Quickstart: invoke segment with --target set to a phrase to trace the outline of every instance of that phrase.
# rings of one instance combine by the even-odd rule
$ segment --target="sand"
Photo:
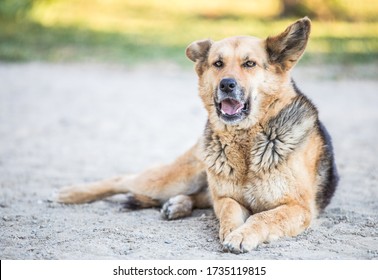
[[[88,182],[118,175],[138,172],[150,166],[171,161],[195,143],[204,128],[206,115],[197,95],[196,77],[194,71],[177,67],[171,64],[147,65],[131,68],[118,65],[87,64],[56,64],[42,63],[0,64],[0,259],[378,259],[378,82],[371,73],[377,73],[376,68],[358,68],[321,66],[313,67],[298,67],[293,74],[298,86],[316,103],[321,117],[333,138],[337,163],[341,179],[332,202],[308,230],[296,237],[261,245],[250,253],[238,255],[223,252],[218,239],[218,224],[212,210],[195,210],[192,217],[173,221],[162,220],[158,208],[127,212],[122,211],[121,203],[124,196],[120,195],[105,200],[83,205],[62,205],[54,202],[54,195],[61,186],[75,183]]]

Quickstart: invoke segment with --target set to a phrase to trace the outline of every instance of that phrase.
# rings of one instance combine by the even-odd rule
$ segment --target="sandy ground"
[[[206,117],[196,92],[196,77],[192,71],[179,69],[171,65],[145,66],[130,70],[120,66],[30,63],[26,64],[0,64],[0,259],[378,259],[378,81],[365,74],[360,80],[345,68],[299,68],[293,73],[298,85],[318,106],[321,117],[333,137],[337,161],[341,179],[337,192],[331,204],[310,229],[298,236],[259,246],[254,252],[241,255],[223,253],[217,237],[218,226],[212,210],[196,210],[191,218],[167,222],[160,218],[159,209],[150,209],[132,212],[120,211],[123,196],[116,196],[106,200],[84,205],[66,206],[53,201],[54,192],[64,185],[101,179],[124,173],[134,173],[152,165],[171,160],[191,146],[203,130]],[[373,70],[361,68],[356,72],[369,74]]]

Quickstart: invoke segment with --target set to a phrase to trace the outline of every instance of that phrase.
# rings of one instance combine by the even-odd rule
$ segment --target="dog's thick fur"
[[[330,138],[318,118],[317,109],[297,88],[290,76],[290,71],[303,54],[309,37],[311,22],[307,17],[292,24],[281,34],[264,40],[252,37],[234,37],[215,42],[208,40],[197,41],[188,46],[186,53],[189,59],[193,61],[199,78],[199,94],[208,113],[208,121],[203,135],[195,146],[171,164],[148,170],[133,176],[124,176],[91,184],[66,187],[60,191],[58,201],[65,203],[85,203],[119,193],[133,193],[125,203],[128,208],[142,208],[162,205],[162,213],[168,219],[180,218],[191,214],[193,208],[212,206],[220,223],[219,236],[225,250],[235,253],[248,252],[261,243],[273,240],[283,236],[294,236],[304,231],[318,214],[330,201],[338,182]]]

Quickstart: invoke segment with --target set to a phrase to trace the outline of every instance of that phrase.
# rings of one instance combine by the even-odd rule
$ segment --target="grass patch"
[[[37,0],[25,17],[16,19],[0,18],[0,61],[28,61],[33,60],[56,61],[89,61],[112,62],[131,64],[162,60],[171,60],[180,64],[190,65],[184,54],[186,46],[194,40],[205,38],[219,39],[235,35],[254,35],[262,38],[281,32],[293,19],[274,19],[279,9],[279,1],[275,0],[237,1],[233,3],[223,0],[205,2],[201,0],[165,2],[154,0],[137,1],[123,0],[57,0],[53,1]],[[302,63],[376,63],[378,59],[378,21],[337,21],[329,22],[313,21],[312,37]],[[360,18],[364,10],[359,9]]]
[[[143,37],[136,35],[127,35],[114,32],[107,32],[95,31],[77,27],[47,27],[34,22],[24,23],[12,23],[0,21],[0,59],[4,61],[28,61],[32,60],[53,61],[57,62],[66,61],[92,61],[115,62],[133,64],[142,61],[165,59],[171,58],[180,61],[179,57],[183,55],[182,48],[170,45],[155,44]]]

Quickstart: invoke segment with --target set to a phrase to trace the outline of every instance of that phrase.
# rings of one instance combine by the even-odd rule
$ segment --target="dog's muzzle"
[[[220,81],[218,88],[215,100],[215,104],[217,109],[218,116],[227,124],[235,124],[247,117],[250,111],[250,102],[248,98],[245,98],[244,90],[239,86],[235,79],[231,78],[225,78]]]

